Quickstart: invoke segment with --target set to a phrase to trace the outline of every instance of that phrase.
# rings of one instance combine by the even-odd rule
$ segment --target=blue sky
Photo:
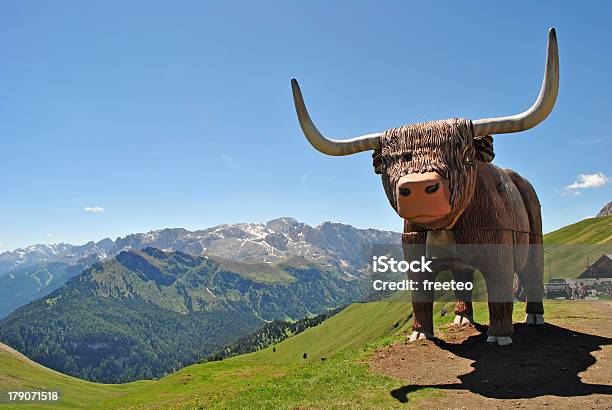
[[[0,211],[0,251],[45,241],[77,243],[167,227],[203,228],[221,223],[258,222],[289,215],[313,225],[329,219],[364,227],[401,230],[402,223],[389,206],[367,152],[344,158],[327,157],[311,149],[301,134],[293,109],[289,79],[297,77],[312,115],[322,131],[333,137],[347,137],[378,131],[408,123],[458,116],[473,118],[514,114],[530,106],[538,92],[543,71],[547,29],[557,27],[561,65],[561,84],[556,108],[545,123],[525,133],[500,136],[495,139],[496,164],[517,170],[534,184],[541,198],[545,232],[593,215],[612,198],[611,137],[612,7],[610,2],[494,2],[440,2],[434,7],[422,2],[230,2],[76,1],[34,2],[6,1],[0,16],[0,136],[0,185],[3,193]],[[603,185],[595,188],[566,189],[582,175],[595,175],[580,186]]]

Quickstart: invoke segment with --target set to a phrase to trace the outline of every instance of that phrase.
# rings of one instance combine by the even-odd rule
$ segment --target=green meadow
[[[242,408],[393,408],[403,405],[390,396],[390,391],[401,387],[404,382],[371,372],[367,363],[369,358],[378,348],[403,339],[409,329],[411,308],[405,297],[397,295],[389,300],[354,304],[322,323],[282,342],[257,352],[220,361],[192,365],[159,380],[116,385],[89,383],[45,368],[4,346],[0,350],[0,391],[31,390],[60,391],[61,397],[60,403],[34,404],[27,407],[35,408],[81,408],[96,409],[125,408],[191,409]],[[546,235],[547,246],[558,245],[576,236],[582,239],[603,243],[610,242],[610,235],[604,233],[612,231],[612,217],[587,220]],[[571,314],[576,314],[575,303],[561,301],[546,301],[545,306],[547,320],[562,326]],[[450,299],[436,302],[434,314],[437,332],[445,331],[439,327],[453,320],[453,303]],[[410,393],[410,403],[417,406],[420,401],[432,397],[445,396],[442,390],[427,388]],[[487,303],[479,302],[475,304],[475,320],[480,323],[488,323]],[[521,322],[524,317],[524,303],[515,303],[514,322]],[[24,404],[10,405],[4,404],[6,408],[24,409]],[[441,316],[442,308],[451,313]]]

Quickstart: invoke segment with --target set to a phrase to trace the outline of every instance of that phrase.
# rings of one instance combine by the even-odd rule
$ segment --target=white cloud
[[[300,179],[300,183],[303,184],[307,182],[309,175],[308,173],[304,173],[301,177]]]
[[[562,195],[567,196],[573,197],[577,197],[582,195],[582,192],[580,191],[565,189],[567,190],[563,191]]]
[[[48,237],[52,237],[55,235],[52,233],[45,233],[45,236]]]
[[[96,206],[92,207],[85,207],[84,210],[85,212],[90,213],[97,214],[102,213],[106,210],[104,208]]]
[[[612,182],[612,178],[606,175],[601,172],[597,173],[591,174],[582,174],[578,175],[577,179],[571,184],[566,186],[563,193],[565,195],[573,196],[577,196],[581,195],[581,191],[578,190],[587,189],[598,188],[602,187],[607,184]]]

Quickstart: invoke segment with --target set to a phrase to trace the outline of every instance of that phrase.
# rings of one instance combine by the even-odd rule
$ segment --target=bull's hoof
[[[453,323],[455,324],[453,325],[461,326],[468,325],[473,323],[473,319],[472,317],[466,316],[456,315]]]
[[[543,314],[539,314],[527,313],[525,318],[525,322],[526,324],[541,325],[545,324],[544,316]]]
[[[506,346],[512,344],[512,338],[508,336],[488,336],[487,341],[487,343],[496,343],[500,346]]]
[[[429,334],[424,332],[413,331],[409,339],[410,342],[413,342],[419,340],[425,340],[433,338],[431,337],[433,336]]]

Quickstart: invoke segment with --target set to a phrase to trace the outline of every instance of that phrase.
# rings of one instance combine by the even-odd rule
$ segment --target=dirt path
[[[377,351],[370,364],[374,371],[405,381],[405,386],[389,393],[400,402],[410,402],[410,392],[429,387],[443,389],[445,397],[428,399],[417,403],[418,407],[429,409],[519,408],[540,409],[574,408],[579,409],[612,409],[612,303],[594,302],[570,309],[563,319],[551,320],[552,324],[537,327],[515,324],[514,344],[508,347],[486,344],[486,326],[479,325],[460,328],[449,326],[437,334],[439,340],[410,343],[400,343]]]

